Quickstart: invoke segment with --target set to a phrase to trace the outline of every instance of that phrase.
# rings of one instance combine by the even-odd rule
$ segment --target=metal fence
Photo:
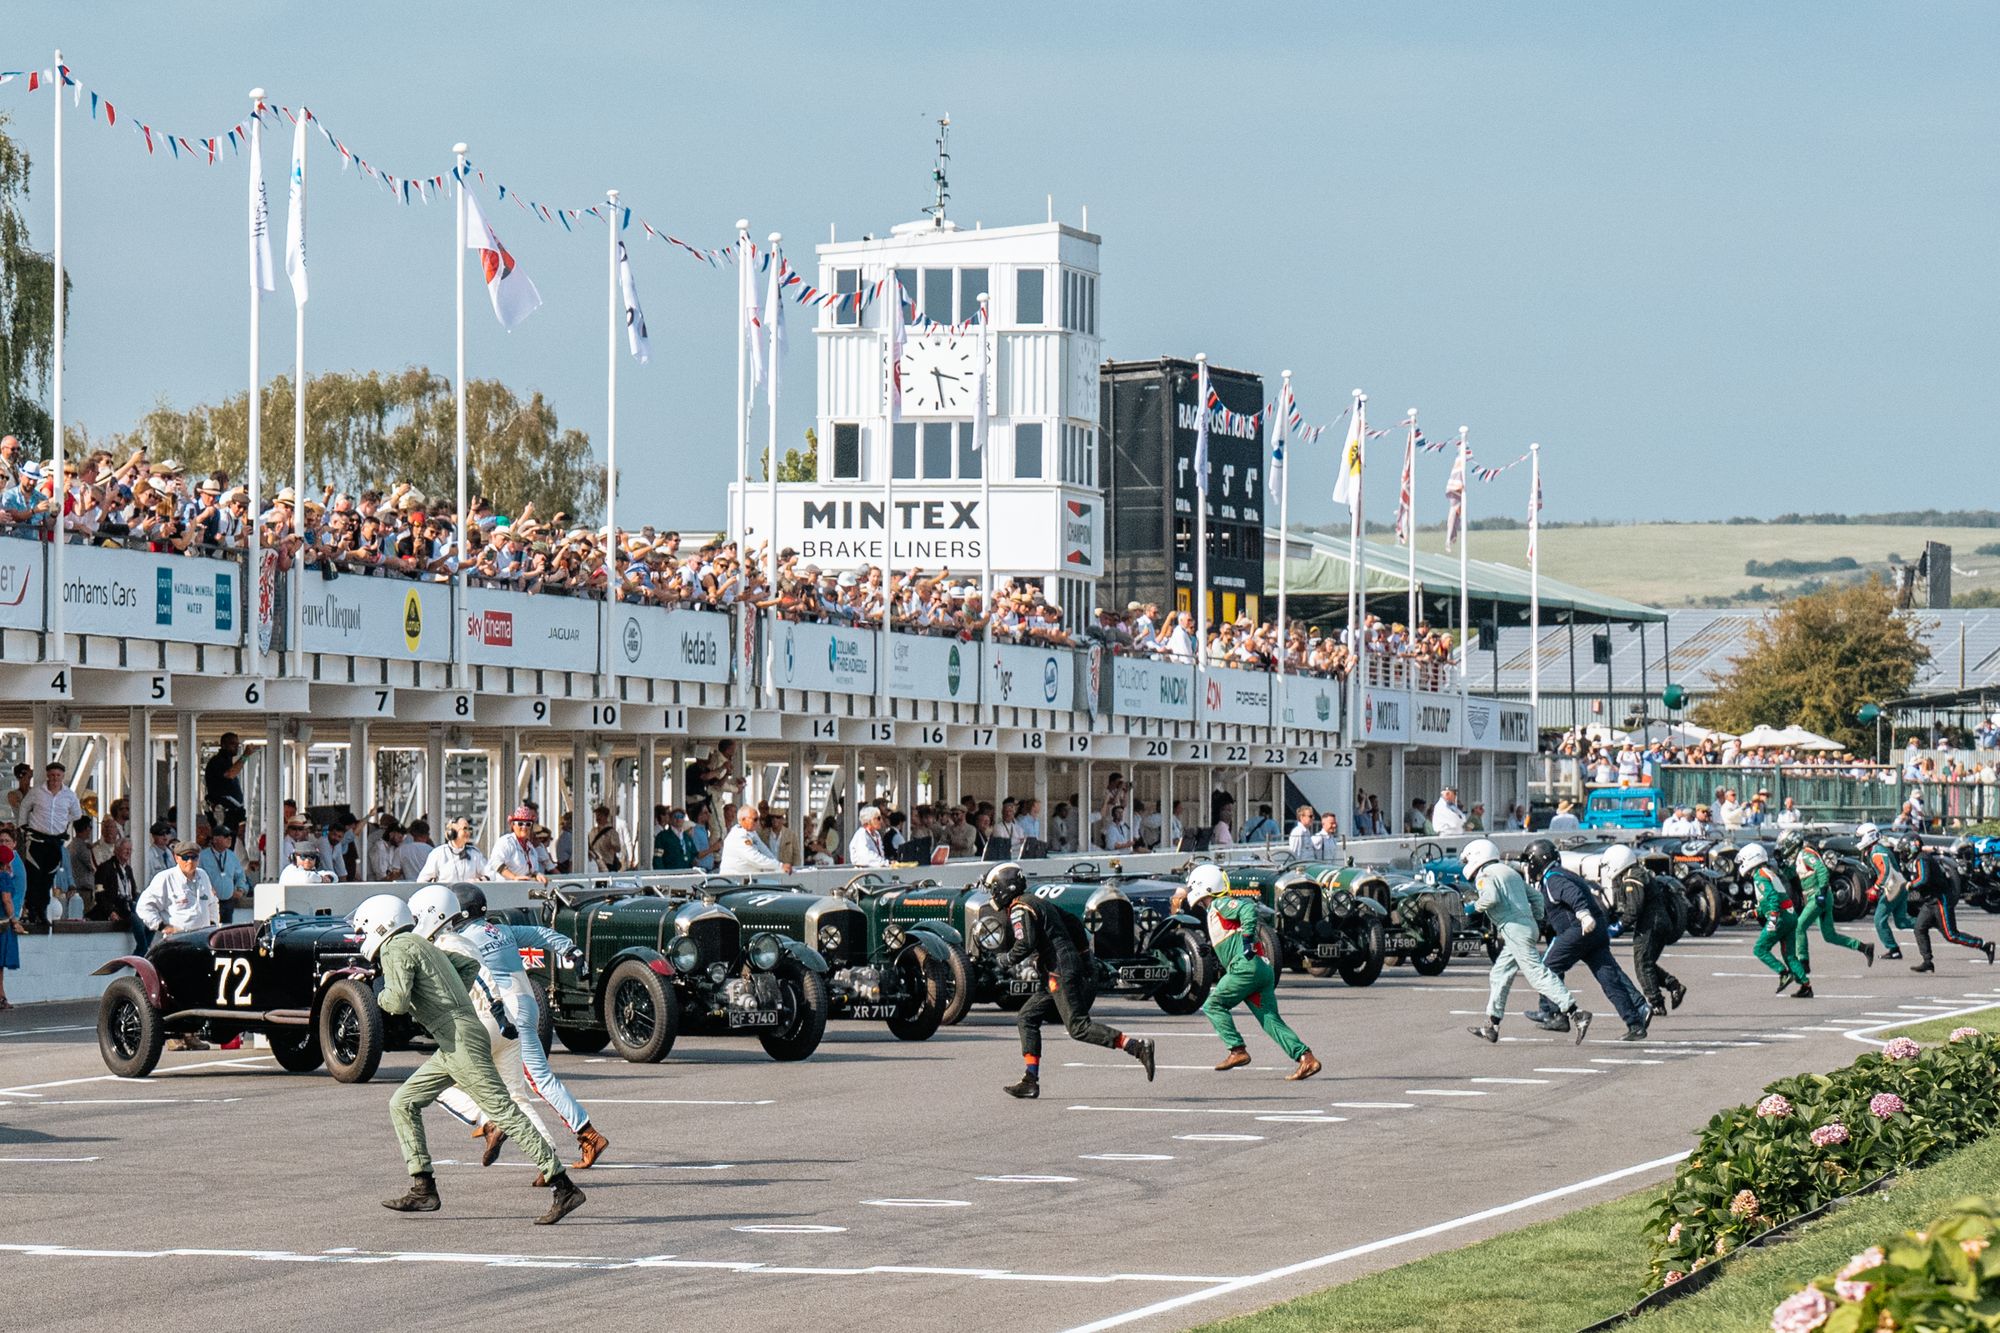
[[[1764,767],[1663,766],[1657,775],[1664,808],[1712,804],[1718,788],[1732,789],[1742,801],[1759,791],[1770,792],[1769,811],[1773,818],[1789,796],[1809,820],[1834,822],[1887,821],[1895,819],[1911,791],[1922,793],[1923,806],[1933,822],[1948,827],[2000,819],[2000,784],[1979,783],[1909,782],[1896,775],[1892,781],[1819,770]]]

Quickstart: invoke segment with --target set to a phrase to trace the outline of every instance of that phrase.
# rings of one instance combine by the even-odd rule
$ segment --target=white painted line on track
[[[1072,1111],[1146,1113],[1165,1114],[1254,1115],[1302,1114],[1300,1108],[1229,1108],[1104,1106],[1085,1104],[1077,1104],[1065,1108]]]
[[[1847,1029],[1835,1026],[1819,1025],[1798,1026],[1795,1030],[1801,1032],[1834,1033],[1844,1033]]]
[[[1295,1114],[1275,1114],[1259,1115],[1254,1118],[1260,1122],[1283,1123],[1346,1123],[1346,1117],[1318,1115],[1297,1113]]]
[[[656,1162],[625,1163],[621,1162],[602,1162],[589,1169],[596,1171],[647,1170],[714,1171],[738,1169],[737,1164],[722,1163],[704,1164],[687,1164]],[[463,1167],[479,1167],[479,1163],[449,1159],[436,1159],[433,1165]],[[535,1164],[531,1162],[508,1162],[495,1162],[496,1167],[509,1168],[532,1168]]]
[[[1415,1088],[1404,1090],[1403,1095],[1408,1096],[1456,1097],[1478,1097],[1489,1095],[1480,1090],[1456,1089]]]
[[[1080,1160],[1127,1162],[1160,1162],[1176,1160],[1172,1155],[1132,1153],[1102,1153],[1080,1155]]]
[[[1046,1184],[1077,1183],[1078,1178],[1064,1175],[997,1175],[974,1177],[977,1181],[987,1183],[1028,1184]]]
[[[1201,1142],[1258,1142],[1265,1141],[1265,1136],[1252,1134],[1210,1133],[1196,1133],[1174,1135],[1175,1140]]]
[[[1592,1057],[1590,1061],[1594,1064],[1615,1065],[1660,1065],[1665,1063],[1663,1059],[1635,1057],[1620,1058],[1602,1057]]]
[[[1943,1013],[1924,1015],[1903,1015],[1892,1021],[1880,1023],[1865,1029],[1850,1029],[1844,1034],[1848,1039],[1874,1046],[1885,1046],[1889,1039],[1880,1039],[1868,1034],[1914,1025],[1935,1019],[1951,1018],[1989,1011],[2000,1007],[2000,1002],[1985,1002]]]
[[[1598,1075],[1607,1072],[1600,1069],[1577,1067],[1537,1067],[1533,1072],[1540,1073]]]
[[[1955,1004],[1945,1003],[1924,1003],[1922,1004],[1908,1004],[1898,1005],[1897,1008],[1902,1011],[1915,1011],[1919,1012],[1955,1009],[1961,1007]]]
[[[674,1255],[627,1257],[376,1251],[345,1248],[315,1252],[269,1250],[185,1248],[158,1250],[119,1250],[18,1243],[0,1245],[0,1252],[40,1258],[73,1258],[153,1261],[176,1258],[210,1258],[315,1264],[468,1264],[501,1268],[535,1268],[615,1272],[642,1270],[710,1270],[743,1275],[906,1276],[1042,1282],[1100,1286],[1119,1283],[1178,1284],[1209,1287],[1239,1280],[1220,1276],[1131,1273],[1091,1274],[1039,1274],[997,1269],[886,1265],[863,1267],[797,1267],[773,1265],[759,1261],[689,1259]],[[826,1234],[844,1231],[839,1227],[768,1224],[734,1229],[767,1234]]]
[[[0,1164],[64,1164],[97,1162],[102,1159],[96,1156],[84,1157],[0,1157]]]
[[[1484,994],[1489,993],[1487,987],[1454,986],[1448,985],[1423,985],[1411,988],[1425,992],[1438,992]]]
[[[1904,1013],[1896,1011],[1864,1011],[1864,1016],[1869,1017],[1887,1019],[1903,1019],[1907,1017]]]
[[[0,1040],[17,1036],[84,1031],[95,1031],[95,1025],[63,1025],[20,1029],[0,1030]]]
[[[625,1099],[605,1098],[593,1096],[591,1102],[615,1105],[739,1106],[764,1106],[776,1104],[774,1099],[748,1100],[674,1099]]]
[[[1233,1293],[1470,1226],[1675,1164],[1689,1156],[1683,1152],[1604,1174],[1481,1211],[1260,1273],[1241,1277],[1201,1290],[1071,1328],[1067,1333],[1097,1333]]]
[[[844,1233],[847,1229],[841,1226],[818,1224],[752,1224],[732,1227],[732,1231],[750,1234],[774,1234],[783,1235]]]
[[[1494,1077],[1473,1077],[1469,1081],[1475,1083],[1501,1085],[1549,1085],[1553,1080],[1536,1078]]]
[[[1552,1037],[1535,1038],[1510,1036],[1503,1035],[1498,1040],[1502,1043],[1533,1044],[1552,1044],[1556,1039]]]
[[[1722,971],[1712,972],[1712,976],[1720,978],[1760,978],[1771,979],[1775,974],[1768,972],[1750,973]]]
[[[959,1208],[972,1206],[970,1201],[943,1199],[909,1198],[885,1198],[860,1201],[866,1206],[905,1208]]]
[[[193,1098],[165,1097],[151,1098],[135,1097],[131,1098],[48,1099],[12,1104],[21,1109],[34,1109],[59,1106],[117,1106],[122,1105],[147,1106],[163,1104],[231,1104],[245,1100],[239,1097],[221,1098]]]
[[[1143,1075],[1144,1067],[1130,1060],[1119,1062],[1092,1062],[1080,1061],[1064,1062],[1062,1068],[1084,1068],[1118,1070]],[[1156,1064],[1156,1069],[1172,1071],[1217,1072],[1212,1065],[1203,1064],[1187,1065],[1162,1064]],[[1237,1066],[1254,1072],[1288,1072],[1296,1066]]]
[[[1793,1033],[1780,1032],[1757,1034],[1760,1041],[1780,1040],[1787,1041],[1809,1039]]]
[[[153,1079],[167,1078],[193,1070],[275,1063],[275,1058],[267,1056],[251,1056],[221,1059],[183,1064],[157,1069],[149,1077]],[[134,1084],[145,1084],[148,1079],[123,1079],[111,1073],[16,1086],[0,1090],[0,1095],[30,1094],[36,1090],[103,1082]]]

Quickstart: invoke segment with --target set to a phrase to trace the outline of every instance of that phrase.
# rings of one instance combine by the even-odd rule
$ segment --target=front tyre
[[[1213,956],[1198,937],[1183,926],[1170,932],[1160,945],[1174,965],[1177,978],[1171,989],[1154,996],[1155,1002],[1164,1013],[1176,1016],[1191,1014],[1200,1009],[1217,979],[1218,968]]]
[[[941,961],[946,971],[950,992],[941,1021],[942,1026],[955,1026],[963,1020],[973,1004],[975,986],[969,957],[961,946],[942,940],[939,945],[942,956]]]
[[[778,1029],[760,1034],[759,1039],[767,1054],[777,1061],[796,1061],[806,1059],[816,1050],[824,1034],[829,1008],[827,983],[822,975],[810,969],[795,966],[777,974],[786,1016]]]
[[[285,1071],[296,1073],[309,1073],[319,1068],[324,1060],[317,1032],[310,1028],[295,1032],[288,1030],[275,1033],[269,1039],[273,1057]]]
[[[1424,945],[1409,956],[1409,960],[1415,971],[1422,976],[1438,976],[1446,970],[1451,960],[1451,942],[1454,925],[1453,915],[1442,902],[1433,902],[1427,914],[1429,920],[1424,923],[1431,936]]]
[[[370,1081],[378,1068],[386,1046],[382,1012],[373,989],[351,978],[342,978],[328,987],[321,1002],[318,1023],[318,1042],[330,1074],[338,1081],[349,1084]]]
[[[1687,930],[1689,934],[1699,937],[1712,936],[1720,924],[1724,908],[1721,892],[1713,881],[1702,881],[1690,887],[1689,894],[1690,909]]]
[[[100,1002],[97,1027],[100,1053],[106,1068],[117,1077],[144,1078],[157,1066],[163,1052],[166,1033],[160,1012],[151,1002],[138,978],[128,975],[119,977],[108,986]]]
[[[582,1055],[593,1055],[604,1049],[611,1039],[609,1032],[599,1029],[580,1028],[563,1025],[554,1025],[553,1030],[567,1051]]]
[[[607,982],[602,1005],[604,1023],[610,1041],[622,1058],[631,1063],[655,1063],[665,1058],[676,1041],[679,1015],[677,999],[667,979],[654,971],[645,961],[628,958],[613,970]]]
[[[1362,957],[1352,962],[1344,962],[1339,965],[1339,972],[1344,982],[1350,986],[1363,987],[1370,985],[1380,977],[1386,958],[1386,938],[1384,926],[1378,918],[1367,923],[1362,942]]]
[[[895,961],[901,992],[905,998],[897,1015],[887,1020],[887,1026],[893,1035],[903,1041],[923,1041],[932,1036],[941,1025],[945,1011],[951,1000],[951,984],[948,972],[942,962],[930,956],[927,946],[909,946]]]

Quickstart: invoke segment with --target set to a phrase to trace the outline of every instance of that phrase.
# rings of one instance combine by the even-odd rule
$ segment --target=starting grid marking
[[[13,1253],[23,1257],[155,1261],[168,1258],[206,1258],[280,1263],[464,1265],[499,1268],[538,1268],[593,1272],[625,1272],[665,1269],[701,1269],[760,1276],[925,1276],[1088,1285],[1135,1283],[1207,1286],[1240,1280],[1232,1277],[1135,1273],[1088,1274],[1023,1272],[1009,1269],[882,1265],[859,1267],[791,1266],[755,1261],[698,1260],[674,1255],[627,1257],[490,1253],[370,1251],[344,1248],[319,1252],[202,1248],[127,1250],[16,1243],[0,1245],[0,1253]],[[843,1228],[799,1225],[733,1228],[751,1234],[810,1235],[839,1233]]]

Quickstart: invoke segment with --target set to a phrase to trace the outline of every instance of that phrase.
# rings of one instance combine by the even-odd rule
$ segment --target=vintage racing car
[[[1171,897],[1182,887],[1179,880],[1107,876],[1093,863],[1082,863],[1055,877],[1030,877],[1028,892],[1080,921],[1091,946],[1096,994],[1131,996],[1151,1001],[1169,1015],[1190,1014],[1201,1007],[1222,971],[1208,942],[1199,919],[1190,913],[1172,911]]]
[[[863,957],[876,968],[888,966],[914,944],[943,965],[947,975],[947,996],[940,1024],[956,1025],[977,1000],[989,1002],[1018,980],[999,977],[993,954],[985,956],[988,966],[976,969],[971,953],[978,948],[970,932],[981,908],[990,905],[990,899],[981,887],[946,888],[929,879],[910,885],[900,884],[873,871],[864,871],[832,892],[861,911],[864,923]]]
[[[554,1030],[569,1050],[592,1055],[609,1044],[627,1061],[644,1064],[664,1059],[681,1031],[756,1036],[769,1056],[782,1061],[805,1059],[819,1046],[829,1012],[828,967],[811,946],[764,929],[746,934],[737,916],[720,902],[684,884],[558,880],[530,891],[532,907],[491,913],[495,921],[547,925],[577,943],[585,958],[577,969],[553,970],[546,960],[528,956],[529,975],[547,986]]]
[[[1450,938],[1451,924],[1439,925],[1430,914],[1430,904],[1449,891],[1433,892],[1404,873],[1383,868],[1306,861],[1282,865],[1275,872],[1278,918],[1287,961],[1316,977],[1340,976],[1348,985],[1367,986],[1377,979],[1391,954],[1397,954],[1430,976],[1442,971],[1452,952],[1437,941]]]
[[[100,1052],[107,1069],[123,1078],[145,1077],[156,1067],[169,1034],[207,1034],[220,1042],[245,1034],[264,1034],[279,1065],[292,1072],[309,1072],[324,1064],[339,1082],[365,1082],[375,1074],[389,1038],[371,981],[374,971],[359,955],[359,937],[345,918],[280,913],[264,921],[231,923],[157,937],[146,955],[115,958],[95,970],[96,975],[115,975],[100,1001],[97,1026]]]

